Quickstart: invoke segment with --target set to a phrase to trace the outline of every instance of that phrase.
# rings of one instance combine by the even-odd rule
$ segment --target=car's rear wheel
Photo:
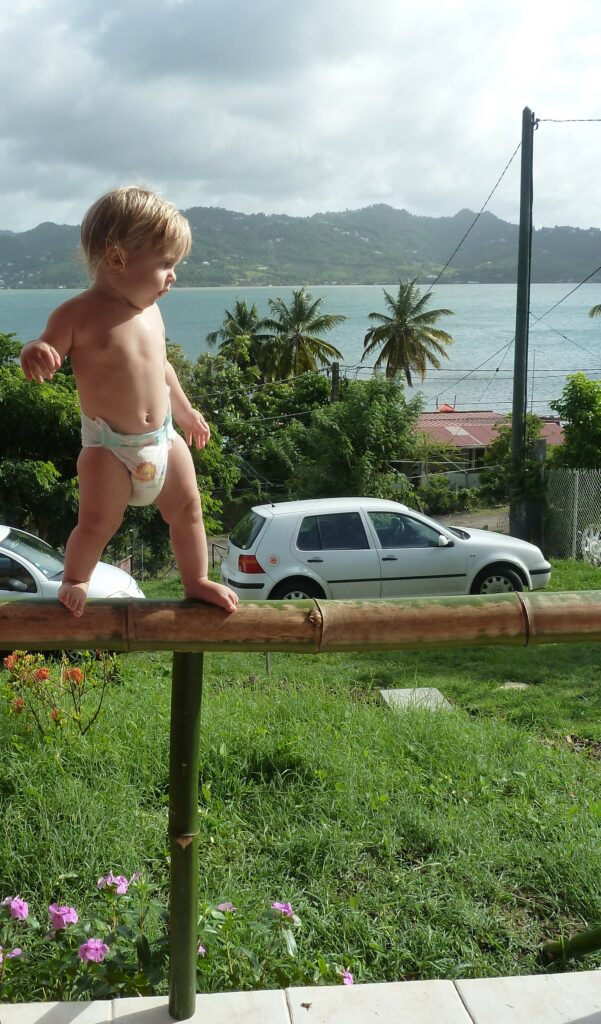
[[[515,592],[520,592],[524,590],[524,584],[522,579],[516,571],[506,566],[498,565],[493,565],[479,572],[474,581],[471,590],[472,594],[493,594]]]
[[[326,598],[323,591],[315,582],[299,577],[294,577],[283,581],[276,585],[269,595],[269,599],[274,600],[299,600],[311,598]]]

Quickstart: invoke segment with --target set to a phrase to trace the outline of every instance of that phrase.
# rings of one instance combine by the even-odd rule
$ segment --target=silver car
[[[36,536],[11,527],[0,525],[0,600],[9,599],[56,598],[61,584],[64,567],[63,557],[48,544]],[[89,598],[144,598],[144,594],[130,574],[114,566],[101,562],[96,567],[91,578],[88,594]]]
[[[351,599],[496,593],[544,588],[549,583],[551,567],[538,547],[513,537],[478,529],[447,527],[397,502],[368,498],[330,498],[255,506],[243,517],[229,537],[226,557],[221,565],[221,579],[243,599],[300,599],[308,597]]]

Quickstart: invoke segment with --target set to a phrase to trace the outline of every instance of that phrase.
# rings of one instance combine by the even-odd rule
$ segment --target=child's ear
[[[105,258],[105,264],[110,271],[118,272],[123,270],[125,267],[125,255],[121,247],[117,244],[112,244],[107,247]]]

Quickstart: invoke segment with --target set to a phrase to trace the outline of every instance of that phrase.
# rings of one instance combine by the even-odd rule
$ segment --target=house
[[[436,471],[445,473],[451,484],[463,487],[478,487],[486,449],[497,436],[497,430],[506,420],[506,415],[492,410],[470,410],[458,411],[451,405],[443,404],[434,412],[421,413],[417,427],[430,441],[452,446],[456,451],[456,458],[449,459],[446,466],[437,464]],[[542,423],[541,436],[549,446],[560,444],[563,440],[563,431],[558,417],[541,416]],[[417,468],[417,475],[424,479],[424,464]]]

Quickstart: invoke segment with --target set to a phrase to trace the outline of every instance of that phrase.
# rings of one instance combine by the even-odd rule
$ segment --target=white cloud
[[[105,0],[24,0],[0,13],[0,227],[21,230],[45,219],[76,222],[98,193],[121,182],[142,181],[164,192],[181,206],[218,205],[240,210],[300,214],[386,202],[418,214],[451,215],[464,206],[479,209],[519,140],[522,108],[528,103],[541,118],[595,117],[601,14],[594,0],[575,0],[565,8],[523,4],[520,0],[434,0],[422,7],[397,0],[285,0]],[[562,125],[542,122],[535,136],[535,224],[570,223],[585,226],[599,223],[601,124]],[[519,162],[517,158],[489,205],[496,215],[517,220],[519,205]]]

